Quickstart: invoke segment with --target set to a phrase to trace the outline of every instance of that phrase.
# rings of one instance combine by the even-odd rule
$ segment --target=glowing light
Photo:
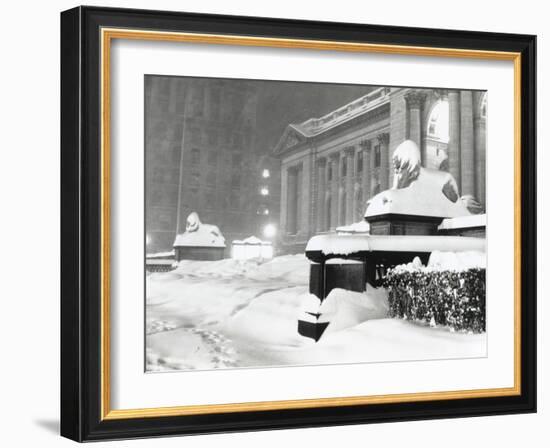
[[[147,234],[146,237],[146,245],[149,245],[151,242],[151,238],[149,234]]]
[[[260,191],[261,195],[266,196],[269,194],[269,190],[266,186],[262,187]]]
[[[262,173],[262,177],[264,178],[268,178],[270,177],[270,173],[268,169],[263,169]]]
[[[264,227],[263,232],[264,236],[268,238],[271,238],[275,236],[277,232],[277,231],[276,227],[272,224],[268,224]]]
[[[266,208],[264,211],[264,215],[269,215],[269,209]]]

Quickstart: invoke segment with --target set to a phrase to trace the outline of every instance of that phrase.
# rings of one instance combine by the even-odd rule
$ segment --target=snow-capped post
[[[201,223],[198,215],[195,211],[188,215],[186,223],[186,229],[184,233],[176,235],[176,237],[173,245],[177,262],[183,259],[198,260],[218,260],[224,258],[225,247],[225,240],[217,225],[205,224]]]

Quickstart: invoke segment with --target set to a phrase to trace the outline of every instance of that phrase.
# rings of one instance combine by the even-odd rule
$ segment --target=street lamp
[[[266,238],[272,238],[276,235],[277,231],[276,226],[272,224],[268,224],[264,227],[263,232],[263,233]]]

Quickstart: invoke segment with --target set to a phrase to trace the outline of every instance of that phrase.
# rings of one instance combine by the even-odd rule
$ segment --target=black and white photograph
[[[486,248],[486,124],[488,92],[471,90],[145,75],[145,170],[146,372],[456,359],[487,356],[487,336],[485,304]]]

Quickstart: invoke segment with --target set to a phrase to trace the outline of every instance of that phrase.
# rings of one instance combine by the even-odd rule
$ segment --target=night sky
[[[256,143],[260,152],[267,152],[271,151],[282,135],[287,125],[291,123],[300,123],[310,118],[324,115],[372,91],[374,87],[355,85],[350,85],[292,82],[254,81],[260,85],[259,89]]]

